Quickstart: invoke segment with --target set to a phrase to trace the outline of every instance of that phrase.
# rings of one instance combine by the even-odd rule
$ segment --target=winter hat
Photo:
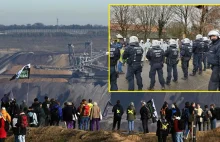
[[[134,103],[132,102],[129,104],[132,106],[134,106]]]
[[[97,106],[97,102],[92,103],[96,106]]]
[[[174,108],[175,108],[175,105],[173,103],[171,107]]]
[[[2,107],[2,110],[6,110],[6,108],[4,107]]]

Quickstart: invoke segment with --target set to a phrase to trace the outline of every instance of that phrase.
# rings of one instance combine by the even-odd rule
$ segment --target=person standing
[[[210,91],[215,91],[220,90],[220,76],[219,72],[220,66],[220,47],[219,49],[220,43],[219,36],[220,36],[219,32],[215,30],[213,30],[208,33],[208,37],[210,38],[211,42],[209,51],[207,53],[207,59],[209,64],[211,64],[212,73],[210,79],[208,87],[209,92]]]
[[[211,129],[215,129],[216,127],[216,121],[217,121],[216,117],[217,113],[216,115],[215,105],[213,104],[211,104],[210,107],[210,109],[212,116],[210,120],[211,120]]]
[[[158,142],[166,142],[168,134],[169,134],[169,130],[170,126],[169,122],[165,119],[165,115],[161,115],[161,120],[160,118],[157,122],[157,128],[156,135],[158,138]]]
[[[128,124],[129,134],[132,134],[134,131],[134,121],[136,118],[136,111],[134,105],[134,104],[135,103],[131,102],[127,109],[127,116]]]
[[[131,36],[129,40],[129,45],[125,50],[123,55],[123,59],[128,61],[127,62],[128,66],[127,67],[127,72],[128,70],[126,77],[127,75],[128,85],[128,91],[134,91],[134,76],[136,77],[138,89],[140,91],[142,90],[143,86],[141,74],[142,70],[142,62],[141,62],[143,54],[143,50],[141,46],[139,45],[139,41],[137,37],[135,36]]]
[[[142,102],[142,106],[140,110],[141,119],[144,132],[144,134],[149,133],[148,126],[148,120],[150,119],[151,115],[149,110],[147,106],[146,107],[146,102]]]
[[[117,91],[118,89],[117,82],[118,74],[116,70],[117,63],[120,57],[120,52],[119,48],[115,47],[117,46],[111,45],[110,46],[110,83],[111,87],[110,90],[113,91]]]
[[[203,124],[203,131],[205,131],[205,129],[209,130],[210,128],[210,119],[212,118],[212,114],[210,110],[208,109],[208,105],[205,105],[205,109],[203,113],[203,121],[204,119]]]
[[[5,130],[5,122],[6,120],[4,118],[2,113],[0,113],[0,142],[5,142],[6,136],[7,138],[7,132]]]
[[[72,103],[71,102],[67,102],[65,107],[64,107],[62,111],[63,115],[63,121],[65,121],[67,126],[67,129],[73,129],[73,110]]]
[[[174,115],[174,121],[173,119],[174,123],[173,121],[175,136],[175,142],[183,142],[183,130],[181,130],[179,126],[180,126],[179,122],[180,124],[180,117],[175,114]]]
[[[180,50],[180,54],[181,62],[183,73],[184,74],[183,78],[180,79],[187,80],[188,78],[188,74],[189,62],[191,58],[192,54],[192,46],[190,44],[190,40],[187,38],[186,37],[183,41],[182,46]]]
[[[195,109],[196,115],[196,127],[198,124],[199,130],[200,132],[201,130],[201,125],[203,121],[202,115],[203,111],[199,104],[197,104],[197,108]]]
[[[170,85],[171,80],[172,76],[172,69],[173,71],[173,82],[177,82],[178,80],[178,78],[177,65],[179,61],[178,57],[179,59],[179,52],[177,48],[177,44],[175,40],[174,41],[173,39],[169,41],[169,45],[170,44],[168,49],[167,49],[165,53],[167,67],[167,71],[168,77],[167,75],[166,85]]]
[[[83,100],[83,105],[80,110],[80,130],[84,130],[88,131],[89,129],[89,120],[90,112],[90,108],[86,100]],[[83,126],[84,124],[84,128]]]
[[[116,126],[117,123],[117,128],[118,132],[120,129],[121,119],[124,112],[122,105],[120,104],[120,100],[117,100],[117,104],[113,107],[112,111],[114,114],[113,122],[113,126],[112,131],[114,131]]]
[[[97,103],[98,102],[94,102],[94,105],[92,109],[91,110],[90,120],[92,123],[91,129],[92,128],[91,130],[94,131],[95,129],[94,130],[96,124],[96,130],[99,131],[100,130],[99,123],[101,119],[100,117],[101,113],[101,111]]]
[[[154,40],[153,42],[152,40],[152,48],[149,50],[148,51],[146,56],[147,58],[150,62],[150,70],[149,74],[150,82],[150,87],[149,85],[148,90],[154,90],[154,86],[156,81],[155,82],[156,71],[158,74],[159,81],[162,87],[162,90],[165,90],[165,81],[163,76],[164,56],[164,52],[160,47],[159,41]]]
[[[50,105],[51,103],[48,97],[46,95],[44,98],[45,100],[42,105],[42,107],[46,116],[45,121],[45,126],[49,126],[51,118],[50,113]]]

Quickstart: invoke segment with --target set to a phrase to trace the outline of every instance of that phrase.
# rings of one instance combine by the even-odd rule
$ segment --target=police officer
[[[111,87],[110,90],[113,91],[117,91],[118,89],[117,83],[118,73],[116,71],[116,67],[118,59],[119,61],[120,56],[120,52],[119,48],[115,47],[117,46],[111,45],[110,46],[110,83]]]
[[[130,91],[134,91],[134,74],[136,77],[138,88],[138,90],[142,90],[143,87],[141,74],[142,70],[142,62],[141,62],[143,54],[143,50],[141,46],[139,44],[138,38],[135,36],[131,36],[129,40],[129,44],[127,48],[125,50],[123,55],[123,59],[128,61],[127,62],[128,66],[127,67],[127,71],[128,71],[126,76],[128,81],[128,90]]]
[[[188,38],[184,38],[186,39],[183,39],[182,44],[182,46],[180,50],[180,53],[182,68],[184,76],[183,78],[180,78],[184,80],[188,79],[188,72],[189,62],[191,58],[192,54],[192,49],[191,42]]]
[[[173,78],[174,76],[173,82],[177,82],[178,78],[177,65],[179,61],[178,56],[179,56],[179,52],[177,48],[177,43],[176,41],[172,39],[172,40],[169,41],[170,46],[169,47],[166,51],[165,53],[167,68],[167,77],[166,84],[169,85],[170,85],[171,80],[172,76],[172,69],[173,71]]]
[[[208,90],[211,91],[215,91],[220,90],[220,71],[219,73],[220,67],[220,41],[219,36],[220,36],[218,31],[214,30],[213,30],[208,33],[208,36],[212,42],[211,41],[209,52],[207,52],[207,56],[208,62],[209,64],[210,62],[212,71],[211,77],[209,83]]]
[[[158,74],[159,81],[162,87],[162,90],[165,90],[165,81],[163,75],[163,71],[164,55],[164,51],[160,48],[160,44],[159,41],[155,40],[153,40],[152,43],[152,48],[148,51],[146,56],[147,58],[150,62],[150,66],[151,66],[149,74],[150,81],[150,85],[148,89],[149,90],[154,90],[155,80],[156,71]]]
[[[205,45],[203,41],[203,36],[200,34],[199,33],[196,37],[196,39],[193,43],[193,47],[192,45],[193,51],[193,70],[192,74],[189,75],[194,76],[195,76],[197,71],[198,71],[199,68],[199,74],[203,73],[202,72],[202,62],[204,51],[204,47]]]
[[[204,49],[203,58],[202,62],[203,62],[204,67],[203,71],[206,71],[207,67],[207,57],[206,56],[208,55],[206,55],[209,49],[209,39],[207,37],[203,37],[204,45]]]

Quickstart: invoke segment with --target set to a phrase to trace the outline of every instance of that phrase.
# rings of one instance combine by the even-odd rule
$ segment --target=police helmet
[[[135,36],[131,36],[129,39],[129,43],[139,42],[138,38]]]
[[[220,35],[218,31],[217,30],[213,30],[208,33],[208,37],[212,36],[216,36],[219,37]]]
[[[203,37],[203,41],[208,41],[209,39],[207,37]]]
[[[176,45],[177,43],[174,39],[170,39],[169,41],[169,45]]]
[[[186,39],[183,39],[183,43],[187,44],[185,43],[191,43],[191,42],[188,38],[184,38]]]
[[[198,34],[197,36],[196,34],[196,39],[200,39],[204,37],[200,34]]]

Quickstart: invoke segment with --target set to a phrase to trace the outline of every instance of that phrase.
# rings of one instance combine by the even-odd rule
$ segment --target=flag
[[[154,101],[152,98],[151,100],[147,102],[147,105],[150,111],[152,117],[152,121],[153,123],[157,122],[158,118],[158,116],[157,111],[155,106]]]
[[[103,117],[107,117],[109,109],[113,107],[113,106],[110,101],[108,101],[105,107],[102,115]]]
[[[13,76],[12,77],[10,80],[10,81],[16,79],[27,79],[28,78],[29,80],[30,74],[30,69],[31,65],[29,64],[26,65]]]

